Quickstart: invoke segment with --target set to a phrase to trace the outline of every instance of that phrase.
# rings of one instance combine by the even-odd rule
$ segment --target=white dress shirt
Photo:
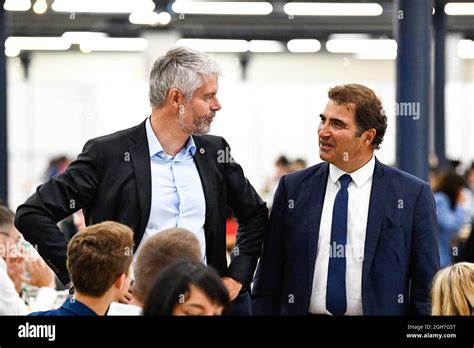
[[[205,221],[206,205],[202,184],[193,157],[196,151],[194,140],[191,136],[182,150],[174,156],[167,155],[153,131],[149,118],[146,123],[146,131],[150,153],[151,173],[151,206],[149,219],[140,246],[144,243],[148,237],[166,229],[178,227],[186,229],[195,234],[200,243],[202,255],[206,256],[206,246],[204,226]],[[136,255],[140,252],[138,247]]]
[[[28,309],[26,305],[19,296],[12,281],[9,277],[7,273],[7,269],[6,264],[2,257],[0,257],[0,315],[26,315],[29,313]]]
[[[109,316],[138,316],[142,315],[143,309],[143,308],[133,304],[125,304],[116,302],[112,302],[109,307],[108,311],[106,315]]]
[[[326,294],[329,259],[330,255],[336,255],[337,248],[330,246],[333,209],[335,198],[340,187],[339,178],[345,174],[349,174],[352,179],[348,187],[348,212],[346,256],[346,287],[347,309],[345,315],[363,315],[361,294],[362,282],[362,272],[365,242],[369,206],[373,174],[375,166],[375,159],[373,155],[371,160],[362,167],[352,173],[347,173],[331,164],[330,165],[320,225],[312,291],[309,312],[316,314],[331,314],[326,308]]]

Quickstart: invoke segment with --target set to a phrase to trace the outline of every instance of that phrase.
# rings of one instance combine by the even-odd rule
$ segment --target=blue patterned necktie
[[[348,204],[348,186],[351,181],[350,175],[344,174],[339,179],[341,186],[336,196],[333,209],[331,233],[330,248],[331,251],[329,259],[326,298],[326,307],[329,312],[334,315],[342,315],[347,311],[346,288],[346,260],[347,226]],[[338,252],[342,247],[342,253]]]

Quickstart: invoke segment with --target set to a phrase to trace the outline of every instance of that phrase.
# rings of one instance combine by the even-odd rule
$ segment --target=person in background
[[[226,246],[228,258],[228,264],[230,261],[230,253],[234,250],[235,246],[236,236],[238,228],[238,223],[231,208],[227,206],[226,219]]]
[[[14,214],[11,210],[4,206],[0,206],[0,315],[25,315],[32,311],[37,310],[52,309],[55,303],[56,297],[54,273],[46,264],[31,245],[24,240],[13,224]],[[27,286],[39,288],[34,303],[29,307],[20,296],[22,295],[26,296]],[[28,272],[29,277],[25,277],[25,271]]]
[[[467,199],[465,206],[466,208],[466,216],[465,220],[468,227],[470,226],[470,231],[468,236],[462,247],[461,254],[457,261],[474,262],[474,232],[473,234],[474,226],[474,163],[472,163],[470,168],[465,172],[466,187],[463,191]]]
[[[74,235],[81,229],[85,226],[84,216],[82,210],[79,210],[72,215],[67,217],[58,223],[58,226],[65,236],[68,243]],[[66,155],[63,155],[52,158],[49,163],[48,167],[44,176],[44,181],[47,182],[52,178],[56,177],[64,172],[68,167],[71,162]]]
[[[263,187],[262,191],[262,195],[263,199],[267,202],[269,209],[271,209],[271,205],[273,201],[273,198],[279,182],[280,178],[284,175],[289,173],[290,167],[290,162],[286,156],[282,155],[277,158],[275,162],[274,173],[266,181]]]
[[[453,171],[450,171],[442,174],[433,190],[436,204],[436,210],[439,228],[439,241],[440,267],[444,268],[452,263],[453,255],[459,252],[455,252],[458,248],[455,236],[460,229],[464,221],[465,212],[462,206],[464,199],[463,193],[464,185],[464,179]]]
[[[201,263],[186,261],[179,261],[169,266],[160,273],[150,292],[144,308],[144,316],[168,316],[172,315],[179,316],[208,316],[223,315],[229,304],[229,297],[223,284],[217,273],[211,268],[206,266]]]
[[[104,316],[111,303],[123,297],[130,287],[131,273],[131,265],[133,258],[133,231],[128,227],[116,222],[107,221],[99,224],[89,226],[74,236],[70,241],[67,252],[67,265],[74,289],[74,295],[67,298],[63,305],[58,309],[47,311],[30,313],[33,316]]]
[[[450,171],[454,172],[460,175],[462,174],[462,163],[459,159],[455,158],[450,158],[452,159],[448,159],[448,163],[447,170]]]
[[[44,176],[44,181],[48,181],[50,178],[55,177],[64,172],[67,168],[70,162],[70,160],[65,155],[61,155],[53,158],[49,161],[48,167]]]
[[[438,184],[439,179],[441,174],[439,169],[436,167],[430,167],[429,172],[428,182],[432,188],[436,187]]]
[[[188,260],[196,262],[202,261],[202,256],[199,242],[194,234],[184,229],[178,228],[172,228],[153,235],[139,248],[138,253],[133,266],[134,272],[134,282],[132,288],[132,298],[130,304],[112,302],[106,315],[137,315],[141,314],[144,304],[157,277],[164,268],[174,262],[181,260]]]
[[[307,163],[304,159],[300,158],[298,158],[291,162],[291,163],[289,167],[289,172],[295,172],[306,168],[307,167]]]
[[[431,187],[419,178],[379,162],[374,153],[382,143],[387,125],[387,120],[381,101],[371,89],[359,84],[347,84],[328,89],[329,101],[321,114],[317,131],[319,142],[319,155],[324,162],[282,177],[276,192],[262,254],[256,273],[252,290],[254,314],[270,315],[430,315],[429,293],[432,279],[439,268],[436,211]]]
[[[432,315],[455,316],[472,316],[474,303],[474,264],[465,262],[461,262],[445,268],[439,271],[436,275],[433,281],[431,296],[432,296]]]
[[[474,161],[469,168],[467,170],[465,174],[466,185],[468,190],[470,191],[471,200],[470,201],[470,207],[468,208],[469,214],[468,214],[471,225],[473,221],[474,223]]]

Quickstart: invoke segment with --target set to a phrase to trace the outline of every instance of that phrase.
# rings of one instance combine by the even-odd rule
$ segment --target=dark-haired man
[[[429,293],[431,280],[439,268],[439,257],[437,245],[437,221],[433,196],[427,183],[411,175],[380,163],[374,156],[374,150],[379,148],[385,134],[387,120],[380,100],[370,88],[356,84],[332,87],[328,92],[329,101],[321,116],[318,131],[320,157],[324,162],[281,178],[274,200],[269,230],[265,238],[263,254],[258,267],[252,292],[254,314],[307,315],[398,315],[415,314],[428,315],[430,311]]]

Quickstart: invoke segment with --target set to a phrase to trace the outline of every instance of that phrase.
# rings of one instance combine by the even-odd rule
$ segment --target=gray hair
[[[187,47],[178,47],[167,52],[167,53],[156,60],[152,69],[150,76],[149,87],[150,85],[149,96],[151,105],[155,107],[162,105],[166,99],[168,91],[172,88],[177,88],[182,92],[187,101],[190,99],[195,90],[201,86],[204,78],[208,76],[221,74],[220,66],[214,58],[207,54]]]

